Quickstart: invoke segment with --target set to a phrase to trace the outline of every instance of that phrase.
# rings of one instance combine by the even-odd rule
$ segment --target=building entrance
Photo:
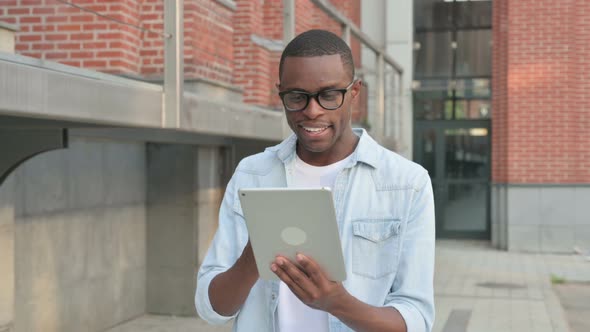
[[[492,116],[491,97],[492,0],[469,1],[461,0],[414,0],[414,69],[413,74],[414,160],[427,168],[432,179],[436,206],[437,237],[447,237],[490,238],[490,167],[491,135],[490,120]]]
[[[481,238],[488,239],[490,235],[490,124],[486,119],[479,121],[425,121],[416,123],[416,133],[414,143],[414,159],[428,170],[432,180],[435,200],[437,237],[458,238]]]

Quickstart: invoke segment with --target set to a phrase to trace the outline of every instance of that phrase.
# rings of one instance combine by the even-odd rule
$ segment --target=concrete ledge
[[[252,42],[257,45],[262,47],[269,51],[274,52],[281,52],[284,48],[285,46],[282,40],[275,40],[269,39],[259,36],[253,33],[250,37]]]
[[[0,21],[0,29],[8,30],[14,32],[16,32],[20,30],[18,26],[14,24],[11,24],[6,22]]]
[[[162,122],[163,92],[161,86],[44,61],[20,56],[0,55],[0,115],[22,118],[52,120],[78,127],[99,126],[105,127],[150,128],[170,132],[181,132],[278,141],[285,137],[288,132],[283,127],[283,113],[237,102],[222,100],[214,100],[207,95],[184,92],[184,110],[179,128],[164,128]]]
[[[75,74],[75,70],[61,71],[56,68],[44,68],[25,63],[18,63],[0,59],[0,114],[26,117],[78,122],[89,124],[118,125],[156,127],[161,126],[162,93],[161,87],[153,86],[143,82],[132,83],[114,79],[109,81],[101,75],[93,77],[86,75],[86,71]]]
[[[572,253],[575,246],[587,248],[590,241],[590,217],[586,211],[586,206],[590,200],[590,184],[493,184],[492,189],[492,203],[494,219],[492,225],[493,242],[495,246],[507,249],[511,251],[543,252],[550,253]]]
[[[237,137],[280,141],[284,137],[282,121],[284,116],[282,112],[272,111],[240,103],[222,102],[211,100],[203,96],[189,93],[185,93],[184,99],[186,111],[181,119],[181,129],[188,131]]]
[[[235,11],[237,8],[237,6],[234,0],[216,0],[216,2],[228,8],[233,11]]]

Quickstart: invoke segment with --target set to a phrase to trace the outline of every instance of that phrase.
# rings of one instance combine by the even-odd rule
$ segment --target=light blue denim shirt
[[[433,283],[435,232],[434,208],[432,186],[427,172],[420,166],[380,146],[363,130],[354,129],[360,139],[350,161],[338,175],[333,190],[333,195],[348,279],[342,283],[348,292],[360,300],[374,306],[390,306],[396,308],[405,320],[409,332],[431,331],[434,319]],[[237,193],[239,188],[266,187],[289,187],[295,157],[296,136],[292,135],[280,144],[241,161],[227,187],[219,213],[219,227],[198,274],[195,302],[198,313],[203,319],[212,324],[221,324],[235,318],[233,330],[242,332],[263,331],[274,331],[279,289],[279,282],[258,280],[251,290],[245,303],[234,316],[222,316],[214,311],[209,300],[208,291],[212,279],[233,266],[249,239]],[[330,331],[353,331],[330,314],[329,319]]]

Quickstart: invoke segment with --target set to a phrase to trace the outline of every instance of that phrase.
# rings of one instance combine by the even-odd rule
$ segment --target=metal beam
[[[165,32],[172,37],[165,39],[164,66],[164,103],[162,113],[162,126],[165,128],[180,128],[180,117],[182,110],[184,72],[183,59],[183,1],[179,0],[168,0],[164,2],[164,26]]]
[[[68,144],[68,134],[66,129],[46,129],[34,130],[12,129],[0,128],[0,155],[3,155],[0,159],[0,185],[5,181],[12,171],[25,161],[40,153],[57,149],[67,148]]]
[[[283,0],[283,40],[285,47],[295,36],[295,0]]]
[[[295,13],[295,0],[283,0],[283,41],[285,48],[291,40],[295,38],[295,22],[296,18]],[[292,132],[287,122],[284,112],[281,112],[282,115],[281,122],[282,137],[285,138],[289,136]]]
[[[350,25],[342,25],[342,39],[346,42],[349,47],[351,47],[351,30]]]
[[[384,66],[385,68],[384,60],[384,56],[381,52],[377,56],[377,110],[375,126],[375,134],[381,137],[385,136],[387,123],[385,117],[385,83]]]

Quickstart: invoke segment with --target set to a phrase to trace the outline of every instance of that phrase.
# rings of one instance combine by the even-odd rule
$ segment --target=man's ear
[[[357,79],[351,88],[351,95],[353,99],[357,97],[360,93],[362,86],[362,81],[359,79]]]
[[[276,82],[275,85],[276,88],[279,92],[280,90],[280,82]]]

